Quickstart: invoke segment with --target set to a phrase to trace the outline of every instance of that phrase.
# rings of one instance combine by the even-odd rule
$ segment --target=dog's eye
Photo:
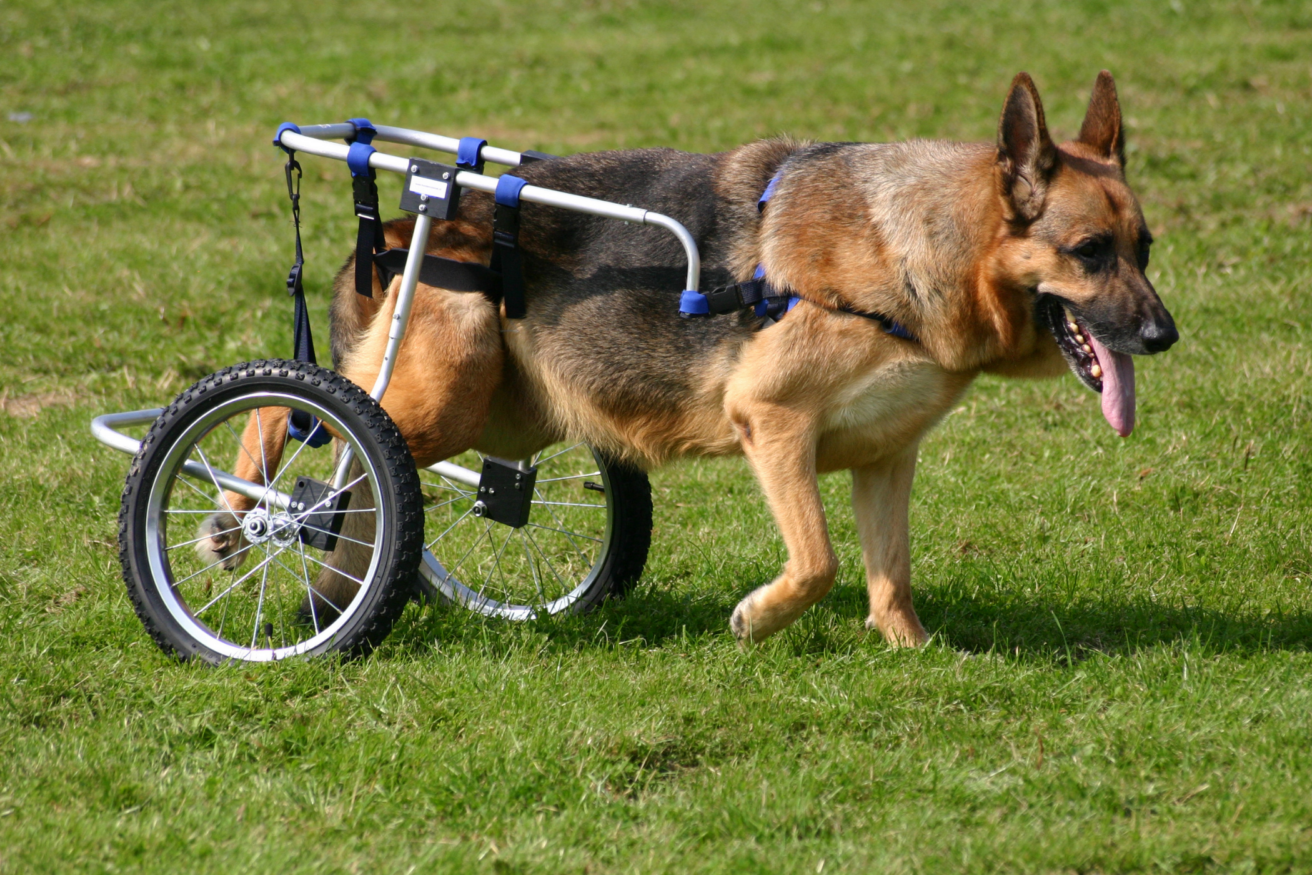
[[[1148,266],[1150,258],[1150,249],[1152,241],[1149,239],[1145,239],[1140,242],[1137,254],[1139,266],[1141,270],[1146,270]]]
[[[1109,253],[1109,242],[1101,238],[1093,238],[1082,242],[1068,251],[1083,262],[1086,267],[1095,270],[1101,268],[1106,261]]]

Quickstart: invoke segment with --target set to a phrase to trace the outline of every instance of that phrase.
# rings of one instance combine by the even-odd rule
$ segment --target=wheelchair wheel
[[[523,467],[537,469],[526,524],[516,526],[499,522],[480,510],[479,474],[488,460],[473,451],[419,472],[424,500],[426,547],[420,569],[421,588],[429,595],[485,615],[513,620],[524,620],[567,611],[586,612],[608,596],[623,596],[642,573],[650,543],[653,514],[649,481],[643,471],[612,461],[584,444],[559,445],[544,449]]]
[[[413,460],[398,430],[380,406],[357,386],[328,370],[306,363],[272,360],[237,365],[206,377],[180,395],[151,426],[132,464],[124,490],[119,521],[120,557],[130,599],[150,635],[166,653],[217,663],[234,660],[271,661],[294,656],[366,652],[384,638],[412,595],[422,543],[422,507]],[[259,483],[229,479],[240,464],[258,472]],[[289,419],[309,432],[304,443],[284,436]],[[245,505],[235,495],[246,489]],[[353,459],[340,458],[348,447]]]

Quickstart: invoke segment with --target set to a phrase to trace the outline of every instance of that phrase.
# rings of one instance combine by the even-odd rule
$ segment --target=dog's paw
[[[195,551],[199,559],[206,565],[219,564],[224,570],[233,571],[241,566],[249,551],[243,548],[248,546],[242,534],[241,524],[231,512],[221,511],[206,517],[198,526],[197,536],[201,539],[195,545]]]
[[[738,640],[740,644],[744,646],[761,641],[769,635],[773,630],[766,630],[761,622],[760,613],[755,599],[756,593],[752,593],[740,601],[731,615],[730,626],[732,632]]]
[[[746,612],[744,609],[745,600],[736,606],[731,616],[730,623],[731,630],[735,637],[741,642],[745,642],[749,639],[750,633],[750,625],[746,618]]]
[[[868,617],[865,623],[866,630],[880,632],[891,647],[920,647],[928,642],[929,637],[917,617],[913,614],[909,617],[888,617],[882,624],[873,616]]]

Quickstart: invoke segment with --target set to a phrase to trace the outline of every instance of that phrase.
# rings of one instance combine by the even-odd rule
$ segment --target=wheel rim
[[[539,452],[531,462],[539,468],[528,525],[518,529],[475,516],[476,488],[426,468],[420,472],[425,508],[426,543],[420,572],[443,599],[485,615],[520,621],[568,610],[586,598],[602,574],[615,537],[613,488],[607,467],[599,454],[585,444],[559,444]],[[469,470],[480,471],[484,456],[471,451],[449,461]]]
[[[269,391],[248,393],[221,402],[188,425],[169,448],[151,485],[146,508],[146,551],[151,580],[170,617],[193,640],[223,657],[251,661],[271,661],[306,653],[334,640],[366,599],[376,581],[388,521],[377,470],[341,417],[314,401],[291,394]],[[289,439],[279,469],[270,470],[261,445],[260,458],[250,460],[264,471],[269,488],[253,510],[241,515],[243,564],[232,572],[196,553],[199,523],[213,513],[229,511],[216,471],[227,470],[242,452],[241,431],[253,410],[260,433],[277,407],[309,413],[344,437],[361,468],[342,487],[356,495],[367,486],[373,507],[363,508],[356,501],[344,511],[373,519],[372,542],[349,538],[371,552],[367,570],[355,581],[360,587],[348,604],[333,604],[337,617],[320,617],[313,598],[308,617],[303,619],[299,608],[311,593],[327,600],[314,584],[320,569],[325,566],[329,554],[303,543],[296,533],[310,512],[280,507],[276,493],[288,494],[300,476],[331,483],[335,464],[331,445],[316,449]],[[185,469],[188,462],[199,463],[208,476],[199,476]]]

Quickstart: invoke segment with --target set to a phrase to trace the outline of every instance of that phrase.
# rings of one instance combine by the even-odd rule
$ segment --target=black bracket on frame
[[[447,220],[454,218],[458,208],[460,189],[455,180],[458,169],[453,166],[410,157],[405,183],[400,202],[400,209],[407,212],[426,215],[434,219]]]
[[[489,457],[484,459],[474,514],[518,529],[527,524],[536,480],[537,467],[522,469],[515,465]]]
[[[304,514],[299,531],[300,540],[307,545],[326,552],[335,549],[345,518],[345,512],[349,507],[351,496],[350,491],[341,491],[325,502],[325,499],[334,492],[332,485],[304,477],[299,477],[291,497],[291,505],[288,509],[294,516],[299,517]]]

